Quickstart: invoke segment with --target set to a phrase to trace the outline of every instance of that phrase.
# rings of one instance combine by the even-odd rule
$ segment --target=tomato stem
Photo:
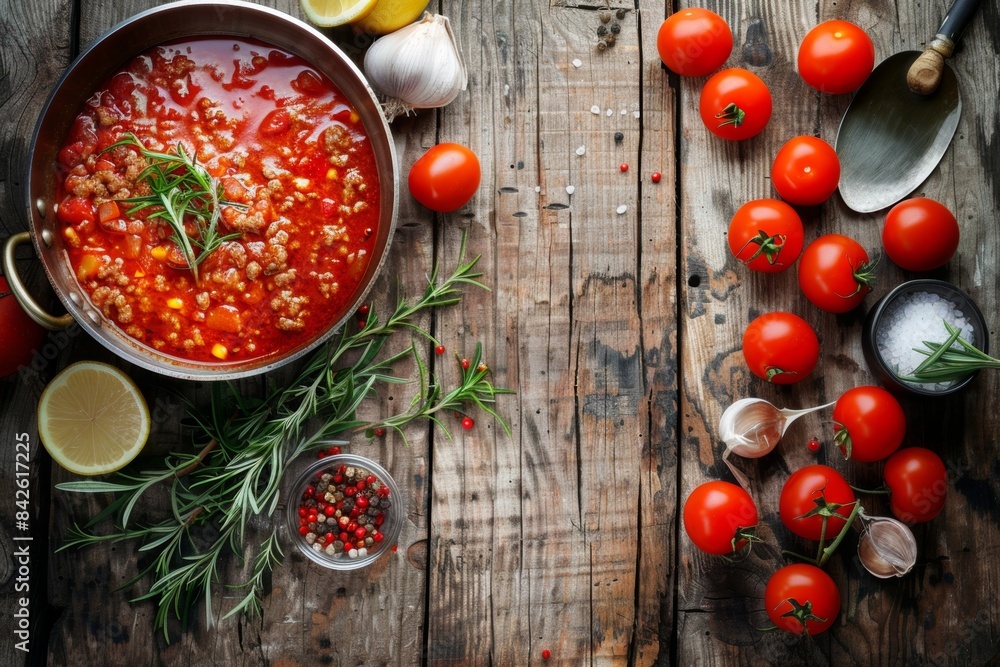
[[[751,244],[755,244],[759,246],[749,258],[742,263],[747,266],[763,253],[769,265],[775,265],[782,249],[788,237],[783,234],[776,234],[770,237],[765,230],[758,230],[758,234],[750,239],[741,247],[739,252],[735,254],[738,256]]]
[[[876,495],[876,494],[883,495],[887,495],[890,493],[890,489],[886,486],[879,487],[875,489],[866,489],[850,485],[853,490],[858,493]]]
[[[721,112],[715,114],[715,118],[723,120],[718,126],[720,128],[726,125],[733,125],[733,127],[738,127],[743,123],[746,113],[734,103],[730,102]]]
[[[855,500],[852,511],[837,537],[824,551],[820,559],[817,564],[821,567],[827,562],[852,526],[857,516],[861,510],[861,506],[860,501]]]

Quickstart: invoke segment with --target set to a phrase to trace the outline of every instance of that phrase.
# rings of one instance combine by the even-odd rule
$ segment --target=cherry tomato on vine
[[[414,198],[424,206],[436,212],[452,212],[463,206],[472,198],[479,186],[481,177],[481,168],[477,157],[468,147],[454,143],[442,143],[432,147],[420,158],[412,166],[408,176],[408,187]]]
[[[774,384],[792,384],[805,379],[814,369],[819,357],[819,341],[812,327],[803,319],[791,313],[778,311],[760,315],[751,322],[745,331],[742,342],[743,355],[751,371],[757,376]]]
[[[882,234],[882,242],[886,253],[892,261],[902,268],[911,271],[929,271],[944,265],[951,259],[958,247],[960,232],[955,215],[941,203],[928,198],[912,198],[896,204],[887,215]]]
[[[770,619],[779,628],[790,633],[800,635],[814,635],[825,631],[832,625],[840,611],[841,597],[833,579],[821,569],[813,565],[802,563],[796,563],[781,568],[771,576],[765,587],[764,604]]]
[[[732,50],[733,40],[731,29],[725,20],[717,14],[709,10],[701,8],[687,8],[670,15],[661,25],[657,35],[657,50],[662,61],[672,71],[683,76],[705,76],[717,70],[728,58]]]
[[[0,275],[0,378],[15,373],[20,367],[29,365],[35,352],[40,350],[46,334],[45,330],[31,319],[21,307],[12,293],[5,278]]]
[[[820,464],[812,464],[797,470],[785,482],[779,498],[779,513],[782,523],[794,534],[810,540],[819,540],[821,535],[826,539],[834,539],[843,528],[852,511],[855,500],[854,492],[842,475],[830,467]],[[823,528],[824,512],[827,516],[825,534]]]
[[[906,423],[904,412],[898,401],[886,390],[873,386],[863,386],[850,389],[839,397],[834,407],[833,414],[835,434],[834,441],[846,458],[864,462],[882,461],[898,449],[905,435]]]
[[[872,288],[870,284],[874,277],[874,271],[877,261],[871,261],[865,249],[854,239],[840,234],[828,234],[819,237],[805,248],[799,261],[798,272],[798,281],[801,289],[809,301],[824,311],[835,313],[844,313],[857,307]]]
[[[716,73],[705,84],[701,92],[699,108],[701,118],[708,129],[715,135],[727,140],[743,140],[754,136],[762,131],[770,118],[772,110],[772,101],[770,93],[765,83],[753,73],[741,68],[729,68]]]
[[[856,25],[842,20],[830,20],[819,24],[809,31],[800,45],[797,59],[799,73],[808,85],[824,93],[841,94],[853,91],[860,87],[872,71],[875,60],[874,44],[866,32]]]
[[[717,555],[735,554],[742,550],[752,538],[752,529],[758,524],[758,511],[750,495],[741,487],[725,481],[709,481],[695,488],[684,503],[683,516],[685,531],[695,545],[704,552]]]
[[[923,523],[933,519],[939,515],[945,504],[948,483],[946,467],[940,457],[929,449],[918,447],[907,447],[896,452],[887,460],[883,470],[883,477],[890,490],[890,506],[892,512],[897,519],[906,523]]]
[[[731,220],[727,236],[729,247],[734,256],[751,270],[768,273],[780,272],[791,267],[801,252],[804,242],[804,233],[800,217],[789,205],[775,199],[760,199],[745,203],[736,212]]]
[[[771,169],[772,183],[782,199],[793,204],[803,206],[815,206],[827,200],[838,187],[841,168],[835,149],[821,139],[811,136],[797,136],[786,142],[776,155]]]

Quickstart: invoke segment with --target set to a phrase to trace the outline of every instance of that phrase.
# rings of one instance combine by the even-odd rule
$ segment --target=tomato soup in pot
[[[94,307],[132,339],[165,355],[193,361],[244,361],[279,355],[303,345],[328,329],[354,296],[373,254],[379,221],[379,184],[373,149],[356,110],[330,80],[301,59],[276,47],[246,39],[213,36],[188,39],[157,46],[129,61],[90,97],[76,118],[58,156],[57,218],[73,273]]]

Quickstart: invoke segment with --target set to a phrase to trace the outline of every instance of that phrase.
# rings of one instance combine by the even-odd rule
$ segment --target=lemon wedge
[[[57,375],[43,390],[38,406],[38,427],[40,439],[53,460],[71,472],[82,475],[106,474],[122,468],[135,458],[146,443],[150,429],[150,419],[146,401],[132,380],[119,369],[104,363],[85,361],[73,364]]]
[[[375,6],[378,0],[301,0],[301,6],[309,21],[320,27],[333,27],[343,25],[364,18]]]
[[[373,9],[364,16],[352,22],[353,27],[364,32],[380,35],[384,35],[395,31],[411,23],[419,18],[429,3],[429,0],[377,0]]]

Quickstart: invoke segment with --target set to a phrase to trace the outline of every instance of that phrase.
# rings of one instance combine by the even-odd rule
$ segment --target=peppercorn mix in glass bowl
[[[319,459],[306,468],[291,488],[287,512],[290,537],[305,555],[322,566],[338,570],[352,570],[368,566],[396,543],[403,521],[396,504],[400,499],[400,492],[388,472],[376,462],[358,455],[341,453]]]

